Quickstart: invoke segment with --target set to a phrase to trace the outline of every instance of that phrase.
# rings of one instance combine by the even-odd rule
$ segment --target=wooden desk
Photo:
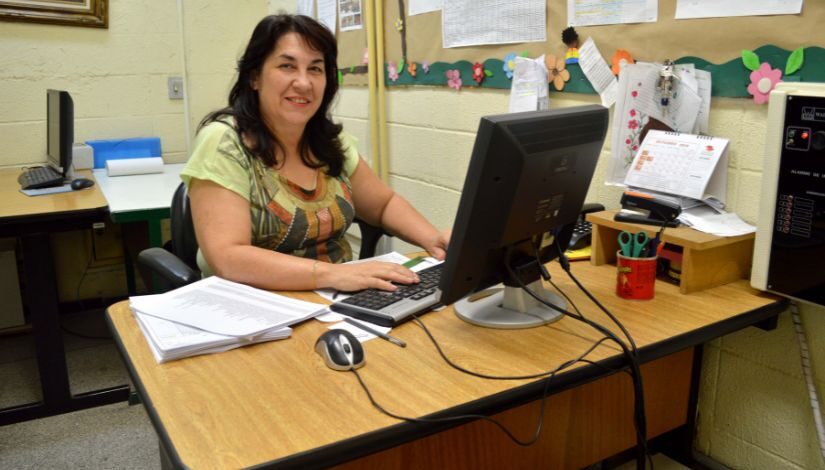
[[[58,297],[49,237],[50,233],[62,231],[89,229],[95,223],[104,221],[107,214],[107,203],[97,186],[86,190],[30,197],[20,193],[17,178],[21,170],[17,168],[0,169],[0,237],[17,237],[25,264],[23,271],[24,296],[34,335],[43,401],[0,410],[0,425],[12,423],[127,400],[129,389],[127,385],[72,396],[70,389],[62,335],[59,322]],[[79,172],[77,176],[91,177],[90,172]]]
[[[292,466],[326,466],[349,462],[354,467],[457,468],[481,467],[564,468],[585,466],[633,446],[630,380],[609,370],[624,364],[615,345],[600,345],[589,357],[600,365],[580,365],[552,379],[544,431],[538,445],[518,448],[487,422],[416,424],[390,419],[373,408],[352,373],[330,371],[313,351],[314,342],[326,327],[315,320],[297,326],[290,339],[247,347],[220,354],[190,358],[159,365],[155,361],[125,301],[111,306],[106,314],[117,343],[171,464],[193,468],[230,468],[269,464]],[[660,281],[653,301],[625,301],[615,297],[615,268],[574,262],[573,272],[628,328],[640,349],[646,394],[649,437],[677,431],[691,438],[699,369],[690,347],[778,315],[785,307],[785,302],[755,291],[743,280],[689,295],[680,294],[677,287]],[[408,416],[443,416],[469,413],[496,414],[523,439],[533,432],[544,380],[498,381],[479,379],[461,373],[445,365],[420,327],[409,321],[391,333],[409,343],[405,349],[377,339],[365,344],[367,364],[360,372],[379,403],[394,412]],[[599,336],[588,327],[567,317],[548,326],[524,330],[491,330],[462,322],[450,308],[421,317],[451,358],[472,370],[501,375],[527,374],[551,369],[585,351]],[[585,315],[617,331],[553,263],[554,281],[572,298]],[[299,299],[322,301],[312,293],[300,293]]]

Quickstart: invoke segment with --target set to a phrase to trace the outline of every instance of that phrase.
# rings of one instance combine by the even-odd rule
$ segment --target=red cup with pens
[[[619,297],[627,299],[648,300],[654,298],[654,289],[657,271],[657,257],[663,246],[661,239],[661,230],[652,240],[645,232],[641,231],[634,234],[627,231],[620,231],[618,241],[620,249],[617,254],[617,281],[616,292]]]

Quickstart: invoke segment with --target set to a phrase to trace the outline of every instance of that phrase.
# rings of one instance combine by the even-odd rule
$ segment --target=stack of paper
[[[249,344],[289,337],[291,333],[289,326],[326,311],[326,306],[293,299],[218,278],[214,276],[164,294],[130,297],[130,305],[157,361],[162,362],[195,355],[224,351]]]
[[[678,218],[679,221],[697,230],[719,236],[726,237],[737,236],[756,232],[756,227],[744,222],[736,213],[721,211],[707,207],[696,207],[682,212]]]

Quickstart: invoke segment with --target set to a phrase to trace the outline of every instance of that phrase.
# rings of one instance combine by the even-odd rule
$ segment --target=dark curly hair
[[[280,38],[287,33],[294,32],[300,35],[311,48],[323,54],[326,83],[320,108],[307,124],[299,145],[299,151],[302,161],[311,168],[329,167],[326,172],[332,176],[340,175],[343,165],[344,153],[339,137],[342,126],[334,123],[329,115],[329,108],[338,91],[337,47],[336,39],[329,29],[310,17],[299,15],[282,15],[265,16],[256,26],[245,50],[237,65],[238,77],[229,94],[228,106],[208,114],[201,122],[198,129],[212,122],[223,122],[223,118],[230,116],[234,118],[239,135],[243,136],[241,143],[247,151],[268,166],[274,166],[279,163],[276,148],[285,154],[284,146],[266,125],[261,114],[258,92],[252,89],[252,83],[260,74],[265,60],[275,49]],[[310,150],[317,160],[310,159]]]
[[[562,35],[562,42],[567,45],[579,40],[578,34],[572,26],[563,30]]]

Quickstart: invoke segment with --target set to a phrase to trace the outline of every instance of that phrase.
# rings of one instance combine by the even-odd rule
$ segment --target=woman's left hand
[[[444,260],[451,235],[451,230],[446,230],[432,236],[426,246],[422,246],[429,254],[429,255],[438,260]]]

